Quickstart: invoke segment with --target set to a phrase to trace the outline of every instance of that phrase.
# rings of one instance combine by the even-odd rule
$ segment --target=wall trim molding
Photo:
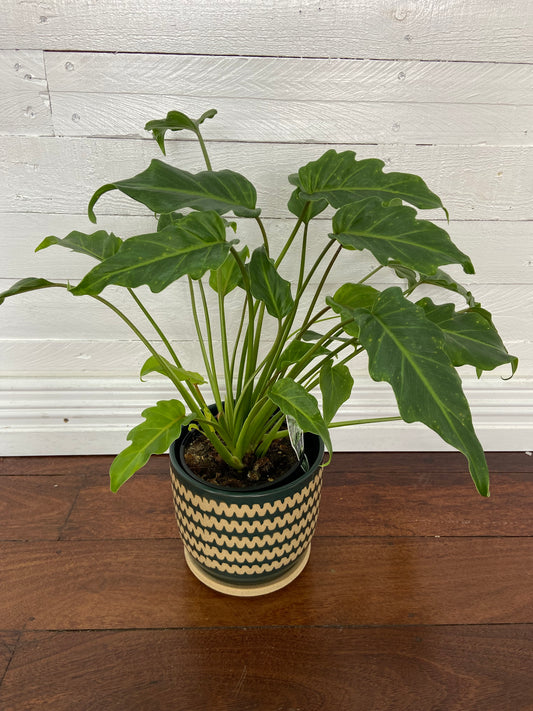
[[[1,377],[0,382],[0,456],[23,456],[89,454],[114,454],[127,445],[126,434],[140,419],[140,411],[159,400],[175,396],[172,390],[162,379],[143,382],[133,378],[63,378],[41,377],[21,378]],[[487,451],[529,451],[533,449],[533,381],[517,379],[505,382],[494,378],[464,381],[464,389],[471,404],[473,418],[479,438]],[[392,422],[332,430],[333,445],[336,451],[445,451],[451,449],[423,425]],[[350,400],[344,405],[337,418],[341,420],[392,416],[397,413],[394,398],[388,384],[367,382],[356,387]]]

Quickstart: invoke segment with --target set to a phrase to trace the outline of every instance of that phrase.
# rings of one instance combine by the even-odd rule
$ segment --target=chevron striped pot
[[[322,480],[323,443],[316,435],[305,434],[305,447],[310,469],[306,473],[299,469],[279,486],[260,491],[243,491],[214,487],[192,477],[180,462],[179,453],[181,441],[186,432],[170,446],[170,464],[172,485],[177,523],[184,546],[187,564],[196,577],[211,588],[223,593],[240,596],[251,596],[267,594],[283,587],[296,578],[305,566],[309,557],[311,539],[314,532],[319,508]]]

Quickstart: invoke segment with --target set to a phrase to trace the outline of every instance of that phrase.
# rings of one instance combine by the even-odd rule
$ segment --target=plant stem
[[[285,256],[296,236],[303,221],[303,218],[307,209],[307,206],[311,203],[306,203],[301,215],[298,219],[293,229],[279,255],[275,262],[275,267],[277,268]]]
[[[404,419],[399,416],[391,416],[393,417],[371,418],[367,419],[353,420],[338,422],[333,422],[328,424],[329,429],[330,428],[354,425],[367,424],[383,422],[392,421],[398,421]]]
[[[127,290],[159,336],[173,359],[176,366],[182,368],[183,366],[174,350],[162,330],[133,290],[133,289],[127,287]]]
[[[362,284],[382,269],[384,268],[383,265],[380,265],[374,269],[366,275],[366,276],[359,280],[358,284]]]
[[[261,233],[263,241],[263,245],[264,245],[267,256],[269,256],[270,252],[268,238],[264,225],[260,217],[258,215],[254,218],[259,226]]]
[[[206,166],[208,171],[212,171],[212,167],[205,143],[200,130],[198,126],[196,133],[202,152]]]
[[[251,293],[249,275],[240,256],[232,245],[230,252],[233,256],[241,272],[243,279],[245,293],[248,306],[248,313],[249,315],[247,329],[246,348],[243,342],[243,347],[241,357],[241,368],[239,374],[239,384],[245,376],[248,381],[256,367],[253,362],[254,344],[254,330],[255,312],[253,299]]]
[[[243,303],[239,325],[236,337],[235,337],[232,355],[231,364],[231,376],[233,381],[235,370],[235,363],[239,345],[242,333],[244,326],[244,322],[246,317],[246,313],[247,307],[246,300]],[[239,385],[238,384],[236,394],[239,395],[240,391]]]
[[[128,287],[128,291],[161,339],[178,368],[184,368],[178,357],[164,333],[150,313],[132,289]],[[190,391],[201,407],[205,407],[206,405],[205,401],[198,387],[189,382],[187,382]]]
[[[128,317],[116,306],[99,295],[92,295],[90,296],[106,306],[119,316],[123,320],[158,361],[185,401],[192,412],[198,412],[198,407],[187,391],[179,380],[177,380],[165,361],[142,333]]]
[[[221,274],[217,271],[218,291],[218,297],[219,317],[221,332],[221,342],[226,392],[225,399],[225,422],[233,423],[233,412],[234,404],[233,385],[232,381],[228,346],[226,320],[225,314],[224,297],[222,291]],[[230,425],[230,432],[233,426]]]
[[[323,288],[331,270],[342,249],[343,249],[341,244],[331,259],[328,265],[325,270],[323,275],[316,289],[312,300],[304,319],[304,323],[310,318],[319,296]],[[309,284],[307,280],[306,285]]]
[[[188,276],[191,303],[194,322],[199,344],[201,349],[203,360],[207,375],[219,413],[222,411],[222,401],[220,395],[216,374],[212,369],[210,357],[208,355],[200,325],[196,303],[196,298],[194,293],[193,280]]]

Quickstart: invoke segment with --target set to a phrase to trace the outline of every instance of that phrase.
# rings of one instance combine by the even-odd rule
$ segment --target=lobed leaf
[[[160,292],[170,284],[186,274],[195,279],[200,278],[207,270],[218,268],[225,260],[232,243],[225,241],[225,225],[221,217],[215,212],[199,213],[195,212],[157,232],[133,237],[124,241],[119,251],[92,269],[72,291],[75,295],[86,294],[92,295],[100,293],[107,285],[112,284],[133,288],[145,284],[155,293]]]
[[[463,297],[470,307],[476,307],[476,302],[471,292],[469,291],[441,269],[437,269],[433,275],[429,275],[421,274],[420,284],[434,285],[461,295]]]
[[[91,234],[88,234],[77,231],[71,231],[63,240],[53,236],[46,237],[35,249],[36,252],[52,245],[56,245],[68,248],[75,252],[88,255],[100,261],[101,261],[115,254],[119,250],[122,243],[121,239],[112,233],[101,230]]]
[[[421,209],[444,208],[439,197],[432,192],[420,177],[412,174],[395,172],[383,173],[384,162],[378,159],[370,159],[356,160],[354,151],[346,151],[339,153],[332,149],[326,152],[317,160],[309,163],[299,169],[298,173],[289,177],[289,181],[300,190],[302,200],[325,200],[335,208],[339,208],[349,203],[369,197],[377,197],[383,202],[398,199],[405,201]]]
[[[42,278],[29,277],[18,281],[5,291],[0,293],[0,306],[4,302],[6,298],[35,290],[54,287],[66,287],[66,284],[56,283],[50,281]]]
[[[115,492],[137,471],[146,464],[152,454],[160,454],[166,452],[171,443],[179,436],[182,426],[188,424],[194,415],[185,416],[185,407],[180,401],[173,399],[165,401],[158,401],[155,406],[146,409],[141,413],[145,420],[130,431],[127,438],[132,444],[116,456],[111,465],[110,470],[111,491]]]
[[[474,309],[456,312],[455,305],[451,303],[439,305],[434,304],[430,298],[424,298],[416,303],[424,309],[426,317],[440,328],[444,335],[446,351],[454,366],[471,365],[480,371],[493,369],[501,365],[510,363],[514,375],[518,364],[518,358],[509,354],[492,322]]]
[[[387,266],[391,260],[404,266],[426,274],[434,274],[440,265],[455,263],[461,264],[466,273],[474,274],[474,268],[468,256],[463,253],[454,245],[446,231],[429,221],[416,219],[417,212],[411,207],[404,205],[384,205],[379,198],[367,198],[354,203],[348,204],[337,211],[333,218],[333,234],[328,235],[348,249],[369,250],[383,266]]]
[[[186,381],[195,384],[203,384],[206,382],[204,378],[201,374],[178,367],[166,359],[162,355],[157,358],[154,356],[150,356],[141,368],[140,375],[141,380],[147,375],[151,373],[156,372],[170,378],[168,370],[170,371],[178,381]],[[161,364],[162,360],[166,367]]]
[[[442,439],[467,456],[471,474],[479,493],[485,496],[489,495],[489,474],[483,450],[474,431],[469,407],[461,386],[461,381],[446,352],[446,343],[441,329],[427,318],[423,309],[409,301],[403,296],[400,287],[390,287],[380,294],[371,310],[361,309],[354,311],[354,317],[360,328],[359,340],[368,352],[370,376],[377,381],[386,381],[390,383],[394,391],[402,418],[407,422],[420,421],[440,435]]]
[[[301,196],[300,190],[296,188],[291,195],[287,205],[290,212],[299,218],[302,217],[302,221],[307,224],[312,219],[325,210],[329,203],[324,199],[311,201],[303,199]],[[309,203],[310,203],[304,215],[304,208]]]
[[[204,171],[194,174],[167,164],[154,158],[146,170],[131,178],[104,185],[95,192],[90,201],[88,209],[90,221],[95,222],[94,206],[98,199],[106,192],[117,189],[156,213],[169,213],[186,207],[201,211],[215,210],[221,214],[231,211],[237,216],[246,217],[257,217],[261,212],[256,206],[257,195],[254,186],[244,176],[231,170],[213,171]]]
[[[172,111],[168,112],[166,118],[149,121],[145,126],[145,130],[151,131],[163,154],[166,154],[164,142],[165,134],[167,130],[175,131],[184,130],[189,130],[198,135],[199,131],[199,126],[208,118],[213,118],[218,112],[214,109],[210,109],[202,114],[199,119],[192,119],[182,112],[176,111]]]

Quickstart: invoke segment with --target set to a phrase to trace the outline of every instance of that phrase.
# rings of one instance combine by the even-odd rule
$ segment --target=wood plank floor
[[[252,599],[227,598],[202,586],[187,570],[174,518],[166,456],[156,457],[116,494],[109,493],[107,473],[111,457],[0,458],[0,710],[9,711],[337,711],[533,711],[533,457],[518,453],[489,453],[492,483],[490,500],[479,497],[470,482],[463,457],[454,453],[338,453],[326,473],[318,528],[307,568],[293,584],[273,595]]]

